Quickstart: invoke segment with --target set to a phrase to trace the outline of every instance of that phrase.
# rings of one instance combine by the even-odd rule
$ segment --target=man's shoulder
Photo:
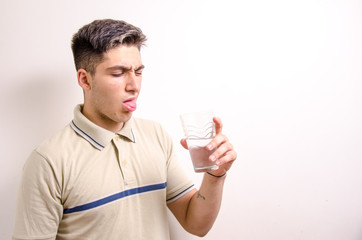
[[[77,137],[74,131],[71,127],[69,123],[67,125],[57,132],[50,137],[45,140],[36,147],[35,151],[41,154],[41,155],[45,155],[50,152],[54,152],[55,153],[60,152],[65,150],[63,149],[69,148],[73,145],[76,138]]]

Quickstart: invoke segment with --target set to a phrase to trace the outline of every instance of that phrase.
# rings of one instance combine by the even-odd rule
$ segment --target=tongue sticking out
[[[123,102],[123,106],[129,111],[135,111],[137,107],[136,100],[131,100]]]

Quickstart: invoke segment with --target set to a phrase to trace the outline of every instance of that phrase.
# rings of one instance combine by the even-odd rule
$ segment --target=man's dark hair
[[[109,50],[120,45],[135,46],[140,50],[141,46],[143,46],[146,40],[146,37],[140,29],[124,21],[108,19],[96,20],[91,23],[86,25],[79,29],[77,33],[73,36],[71,45],[75,64],[77,72],[80,69],[84,69],[94,75],[97,66],[103,59],[103,54]]]

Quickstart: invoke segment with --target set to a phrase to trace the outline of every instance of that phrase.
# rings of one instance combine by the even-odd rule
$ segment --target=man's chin
[[[130,118],[131,120],[131,118],[133,114],[134,113],[130,111],[126,111],[127,112],[123,112],[121,119],[121,122],[127,122]]]

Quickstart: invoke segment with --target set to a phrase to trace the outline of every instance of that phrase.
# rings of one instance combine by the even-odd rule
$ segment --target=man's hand
[[[209,160],[214,162],[220,167],[216,171],[209,172],[217,176],[220,176],[227,172],[237,157],[237,153],[235,152],[233,147],[226,136],[222,133],[222,129],[223,125],[220,118],[214,117],[213,120],[215,124],[216,136],[206,147],[207,150],[212,151],[216,149],[214,153],[210,155]],[[188,149],[187,143],[185,138],[180,141],[182,146],[186,149]]]

